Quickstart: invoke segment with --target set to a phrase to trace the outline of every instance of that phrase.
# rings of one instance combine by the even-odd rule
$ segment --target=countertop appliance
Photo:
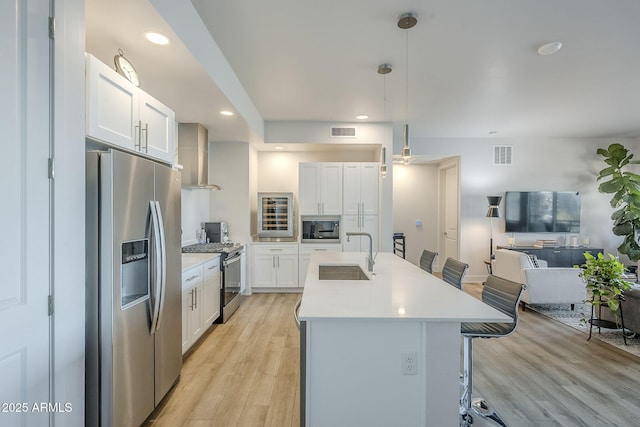
[[[180,173],[153,161],[115,150],[88,152],[86,156],[86,355],[86,426],[140,426],[178,379],[182,365],[181,342],[181,259],[180,244],[181,210]]]
[[[205,222],[204,227],[208,241],[211,243],[221,243],[228,242],[228,228],[226,222]]]
[[[302,228],[301,235],[301,243],[340,243],[340,216],[302,216],[301,219]]]
[[[183,247],[181,252],[188,253],[220,253],[220,269],[222,276],[222,285],[220,301],[220,315],[215,323],[225,323],[228,319],[240,306],[240,295],[243,271],[241,266],[242,254],[244,246],[240,244],[229,242],[223,242],[221,243],[213,243],[195,244]]]
[[[270,238],[274,237],[287,238],[292,238],[294,235],[293,194],[292,192],[277,193],[273,192],[269,193],[261,191],[258,195],[258,210],[257,233],[259,238]]]

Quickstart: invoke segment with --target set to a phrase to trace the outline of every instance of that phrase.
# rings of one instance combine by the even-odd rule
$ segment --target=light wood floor
[[[525,426],[640,426],[640,358],[593,339],[587,343],[585,334],[530,311],[525,311],[521,316],[519,327],[513,335],[497,339],[478,339],[474,341],[474,395],[481,395],[490,402],[510,427]],[[263,426],[286,427],[299,425],[299,372],[298,363],[299,351],[298,332],[293,320],[292,309],[300,294],[255,294],[245,298],[239,310],[223,325],[215,325],[185,357],[180,381],[158,409],[148,419],[144,426]],[[479,286],[465,284],[465,290],[475,296],[479,296]]]

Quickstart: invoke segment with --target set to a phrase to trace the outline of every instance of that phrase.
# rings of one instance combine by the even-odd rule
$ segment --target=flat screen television
[[[580,192],[554,192],[548,191],[526,192],[516,192],[508,191],[505,195],[505,232],[536,233],[554,232],[559,233],[580,233]]]

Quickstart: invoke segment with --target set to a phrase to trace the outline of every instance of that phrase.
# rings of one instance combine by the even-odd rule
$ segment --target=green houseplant
[[[630,288],[631,284],[622,278],[625,268],[623,264],[610,253],[607,258],[600,252],[595,258],[590,252],[584,252],[585,262],[581,267],[579,275],[585,282],[588,293],[594,297],[587,302],[597,306],[606,304],[612,313],[618,318],[619,304],[625,290]]]
[[[610,145],[607,149],[599,148],[597,154],[601,155],[608,166],[600,171],[597,180],[602,181],[597,189],[602,193],[613,194],[610,204],[616,210],[611,217],[613,221],[613,234],[624,237],[622,244],[618,248],[618,252],[627,256],[632,261],[640,261],[640,247],[638,240],[640,229],[640,175],[629,171],[628,166],[634,164],[640,164],[639,160],[633,160],[633,154],[629,154],[629,150],[620,144],[615,143]]]

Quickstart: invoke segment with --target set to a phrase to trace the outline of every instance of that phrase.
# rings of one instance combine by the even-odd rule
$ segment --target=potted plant
[[[618,248],[618,252],[627,256],[632,261],[640,261],[640,247],[638,240],[640,229],[640,175],[629,171],[627,166],[640,163],[638,160],[633,160],[633,154],[629,154],[629,150],[620,144],[615,143],[610,145],[607,149],[599,148],[596,153],[601,155],[608,166],[600,171],[597,180],[604,180],[597,189],[602,193],[613,194],[610,204],[616,210],[611,217],[613,221],[613,234],[625,238]]]
[[[631,284],[622,278],[625,268],[623,264],[610,253],[607,258],[600,252],[595,257],[590,253],[585,251],[584,255],[586,262],[581,267],[579,275],[585,282],[587,291],[592,297],[587,302],[597,307],[605,303],[618,320],[619,305],[625,290],[630,289]]]

